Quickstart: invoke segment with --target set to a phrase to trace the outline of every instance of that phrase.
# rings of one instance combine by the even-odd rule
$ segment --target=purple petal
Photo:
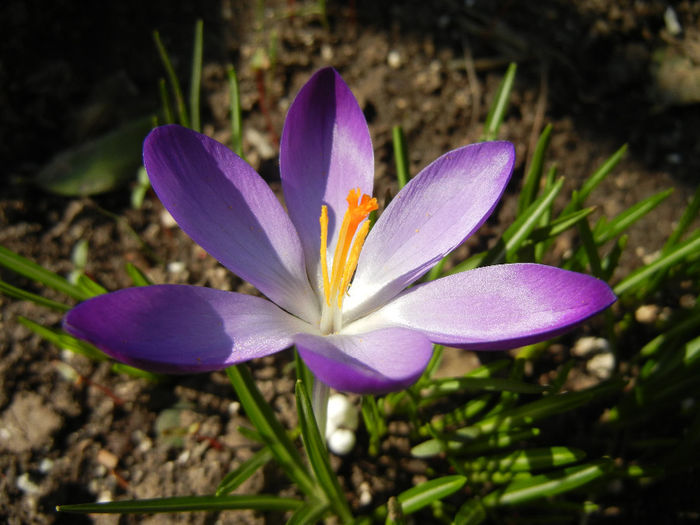
[[[282,134],[280,148],[280,170],[286,205],[291,218],[296,227],[302,242],[310,276],[316,276],[318,272],[320,237],[319,219],[322,205],[328,205],[329,226],[328,233],[329,256],[333,254],[339,228],[347,207],[346,199],[350,190],[359,187],[363,193],[371,195],[373,187],[373,151],[366,120],[353,94],[337,72],[330,67],[316,72],[300,91],[289,109]]]
[[[243,279],[251,283],[273,301],[287,310],[311,322],[318,319],[317,301],[306,276],[302,249],[295,229],[278,200],[268,186],[248,164],[226,147],[206,136],[179,126],[171,125],[157,128],[150,133],[144,144],[144,163],[153,186],[161,201],[184,231],[210,254]]]
[[[380,217],[368,236],[360,257],[356,274],[345,309],[348,320],[359,317],[364,313],[379,307],[421,276],[480,227],[496,206],[510,178],[515,158],[513,145],[507,142],[493,142],[470,145],[447,153],[425,168],[400,191]]]
[[[476,350],[502,350],[542,341],[562,333],[611,305],[617,299],[606,283],[590,276],[539,264],[506,264],[475,269],[443,278],[411,288],[376,312],[347,327],[350,332],[370,330],[385,326],[399,326],[422,332],[435,343]]]
[[[362,394],[371,393],[382,393],[404,389],[415,382],[424,370],[432,354],[432,345],[421,333],[399,328],[385,328],[380,330],[354,335],[342,335],[318,336],[307,334],[298,334],[295,338],[295,343],[302,358],[318,379],[335,389]]]
[[[184,373],[214,370],[280,351],[291,346],[294,333],[311,329],[309,325],[285,312],[269,301],[259,297],[201,287],[180,285],[157,285],[144,287],[128,288],[93,298],[80,304],[67,313],[64,319],[64,329],[75,336],[88,341],[119,361],[155,372]]]

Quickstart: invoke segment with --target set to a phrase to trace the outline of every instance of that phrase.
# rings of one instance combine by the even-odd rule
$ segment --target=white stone
[[[351,402],[348,397],[342,394],[337,393],[330,396],[328,401],[327,414],[326,434],[327,438],[338,428],[343,428],[355,431],[359,425],[358,410]]]
[[[606,339],[598,337],[587,336],[578,339],[571,350],[572,354],[578,357],[584,357],[595,352],[610,352],[610,344]]]
[[[607,380],[612,376],[615,366],[615,359],[612,353],[608,352],[595,355],[586,363],[586,368],[588,372],[602,380]]]
[[[354,446],[356,441],[355,433],[351,430],[344,428],[337,428],[328,439],[328,446],[331,452],[337,455],[344,455],[350,452]]]

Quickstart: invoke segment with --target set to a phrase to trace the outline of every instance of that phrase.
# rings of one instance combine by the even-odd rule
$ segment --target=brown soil
[[[182,80],[187,78],[194,19],[205,19],[205,60],[202,109],[206,132],[225,142],[230,140],[226,64],[235,63],[240,77],[245,131],[245,154],[253,166],[277,189],[276,141],[291,99],[315,69],[329,64],[338,68],[367,115],[374,144],[378,189],[395,188],[390,127],[401,124],[408,139],[412,174],[444,152],[478,139],[490,101],[509,61],[519,62],[518,77],[501,137],[515,143],[519,160],[505,201],[469,246],[485,245],[511,221],[518,187],[538,133],[550,121],[554,127],[549,157],[573,189],[624,142],[630,145],[629,155],[591,199],[609,217],[656,191],[673,186],[677,189],[649,218],[633,228],[623,271],[639,266],[644,257],[661,248],[700,174],[700,97],[659,75],[659,57],[674,53],[698,67],[700,5],[687,0],[673,4],[684,31],[673,37],[664,26],[665,1],[603,3],[595,0],[528,2],[438,1],[391,1],[329,2],[329,29],[309,10],[315,2],[269,1],[261,11],[227,0],[186,7],[169,2],[51,3],[4,2],[0,12],[7,35],[0,43],[1,155],[7,175],[0,200],[0,244],[64,275],[71,270],[71,249],[80,238],[90,241],[88,273],[109,289],[130,285],[123,263],[132,261],[156,282],[188,283],[227,289],[246,288],[178,230],[164,222],[162,205],[150,194],[141,210],[130,210],[128,189],[86,200],[44,194],[24,182],[57,152],[158,106],[157,81],[163,74],[150,34],[159,28]],[[224,373],[173,378],[169,383],[156,385],[112,373],[107,364],[96,364],[47,344],[16,321],[19,314],[48,325],[59,323],[60,315],[0,296],[0,514],[10,523],[215,523],[218,518],[202,514],[129,519],[56,515],[56,503],[211,493],[225,473],[251,455],[255,448],[235,429],[245,423]],[[361,451],[345,460],[333,458],[353,505],[357,506],[361,484],[369,482],[375,503],[423,478],[425,464],[409,459],[404,428],[391,428],[395,435],[377,462],[361,458]],[[260,387],[287,425],[295,424],[290,353],[253,363]],[[269,467],[246,483],[241,492],[288,492],[277,471]],[[217,516],[224,523],[276,523],[282,518],[230,511]],[[258,77],[250,64],[256,51],[275,45],[275,59]],[[33,284],[3,269],[1,279],[36,291]],[[125,217],[117,223],[101,210]],[[264,80],[265,98],[261,97],[259,78]],[[76,372],[68,378],[64,364]],[[131,230],[147,244],[145,250]]]

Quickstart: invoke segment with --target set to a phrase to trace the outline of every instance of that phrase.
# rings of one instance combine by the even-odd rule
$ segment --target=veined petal
[[[372,195],[374,169],[373,164],[373,151],[367,124],[361,109],[349,88],[334,69],[328,68],[317,71],[300,91],[288,111],[281,138],[280,151],[280,171],[285,200],[289,214],[299,233],[306,258],[309,276],[318,276],[320,237],[319,218],[322,204],[328,205],[328,253],[333,254],[347,204],[346,199],[351,189],[360,188],[361,193]]]
[[[310,325],[289,314],[263,298],[201,287],[181,285],[155,285],[124,289],[96,297],[79,304],[66,315],[63,322],[65,330],[75,336],[88,341],[119,361],[151,371],[169,373],[188,373],[214,370],[277,352],[291,346],[293,336],[296,332],[313,330]]]
[[[617,299],[607,284],[593,277],[548,266],[535,264],[506,264],[480,268],[456,274],[411,288],[376,312],[344,328],[348,332],[353,333],[376,329],[386,326],[399,326],[423,332],[432,342],[475,350],[499,350],[512,348],[548,339],[565,331],[610,306]]]
[[[144,144],[144,163],[154,189],[165,206],[183,230],[206,251],[239,276],[252,284],[273,301],[287,310],[310,322],[317,322],[318,314],[317,300],[310,286],[305,272],[303,253],[295,228],[271,189],[247,163],[223,145],[206,136],[176,125],[158,127],[150,133]]]
[[[432,354],[432,345],[425,336],[417,332],[400,328],[385,328],[380,330],[352,335],[339,334],[327,336],[318,336],[307,334],[298,334],[294,339],[301,357],[317,378],[328,385],[338,390],[362,394],[369,393],[381,393],[403,389],[415,382],[424,370]]]
[[[367,238],[358,263],[357,272],[345,304],[345,317],[350,320],[357,318],[383,304],[420,277],[479,228],[495,208],[511,176],[515,157],[514,146],[506,141],[468,145],[443,155],[424,169],[399,192],[379,218]]]

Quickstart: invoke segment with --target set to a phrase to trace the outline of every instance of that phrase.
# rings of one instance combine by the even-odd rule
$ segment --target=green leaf
[[[547,124],[539,138],[531,160],[528,172],[523,182],[523,186],[519,196],[516,216],[521,215],[532,203],[537,195],[543,171],[544,157],[549,145],[552,129],[551,124]]]
[[[518,249],[537,225],[540,217],[549,208],[562,187],[564,179],[560,178],[551,189],[533,202],[513,223],[504,233],[502,237],[496,245],[488,253],[485,258],[481,261],[480,266],[486,266],[499,263],[513,258]]]
[[[538,227],[532,231],[528,238],[528,242],[536,243],[548,240],[556,237],[575,225],[593,212],[596,208],[590,207],[585,209],[577,210],[565,215],[560,216],[546,225]]]
[[[314,525],[321,522],[323,516],[328,510],[330,506],[326,503],[313,500],[306,503],[295,511],[287,522],[287,525]]]
[[[465,377],[459,377],[457,378],[445,378],[433,381],[430,386],[423,391],[424,397],[428,398],[445,396],[458,392],[473,390],[492,392],[499,392],[508,391],[528,394],[541,393],[548,389],[539,385],[527,383],[521,381],[503,378],[487,378]]]
[[[484,131],[481,140],[486,141],[495,140],[498,136],[498,132],[505,116],[514,82],[517,69],[516,63],[511,63],[508,68],[491,104],[484,126]]]
[[[631,273],[615,286],[613,290],[618,295],[622,295],[636,289],[644,284],[655,272],[668,270],[673,266],[681,262],[687,257],[700,251],[700,235],[696,235],[677,245],[666,254],[655,261]]]
[[[49,328],[41,325],[22,316],[18,316],[18,321],[25,326],[48,341],[60,348],[64,348],[85,356],[96,361],[105,361],[110,358],[92,345],[62,331]]]
[[[438,478],[422,483],[399,494],[398,499],[401,504],[402,511],[406,515],[411,514],[438,500],[442,499],[461,489],[466,484],[467,478],[459,475],[452,475]]]
[[[548,473],[516,480],[509,484],[500,494],[494,493],[494,497],[487,496],[484,500],[485,506],[516,505],[542,498],[549,497],[576,489],[601,477],[610,470],[612,463],[608,460],[599,460],[587,464],[563,469],[559,472]]]
[[[81,288],[70,283],[64,278],[21,256],[1,246],[0,247],[0,265],[4,266],[28,278],[65,294],[77,300],[84,300],[89,298],[89,295],[84,292]]]
[[[152,126],[150,117],[145,117],[126,124],[106,134],[72,149],[61,152],[55,157],[33,178],[32,182],[42,189],[62,196],[82,196],[98,194],[113,190],[123,184],[136,178],[138,169],[142,161],[142,142]]]
[[[156,383],[164,382],[170,378],[171,376],[150,372],[122,363],[115,362],[111,366],[112,371],[118,374],[123,374],[131,377],[143,379]]]
[[[522,440],[538,436],[541,431],[537,428],[527,428],[525,429],[516,429],[512,431],[502,432],[484,436],[476,439],[466,439],[455,434],[450,434],[441,439],[431,439],[417,445],[411,449],[411,453],[414,457],[423,458],[433,457],[445,452],[464,454],[471,454],[482,453],[489,450],[509,447]]]
[[[233,150],[239,157],[244,158],[243,151],[243,141],[242,124],[241,107],[239,85],[235,68],[232,64],[227,71],[229,83],[231,120],[232,138],[231,136]]]
[[[268,447],[264,447],[247,460],[242,463],[233,471],[228,473],[223,479],[217,487],[215,495],[220,496],[230,494],[259,469],[270,461],[273,457],[272,453]]]
[[[131,279],[134,286],[147,286],[152,284],[149,278],[137,267],[131,263],[127,261],[125,268],[127,273]]]
[[[285,511],[298,509],[304,503],[300,500],[272,495],[255,495],[203,496],[191,496],[96,503],[60,505],[55,508],[60,512],[83,513],[108,513],[112,514],[178,512],[209,511],[248,509],[263,511]]]
[[[620,162],[626,153],[627,149],[626,144],[621,147],[610,157],[590,176],[586,180],[578,191],[576,201],[572,199],[562,212],[562,215],[570,213],[574,208],[582,206],[585,201],[593,190],[599,185]]]
[[[60,312],[67,312],[71,307],[67,305],[21,289],[10,284],[0,280],[0,293],[16,299],[30,301],[40,306],[47,307]]]
[[[181,88],[170,59],[158,31],[154,31],[154,40],[172,90],[175,98],[180,124],[186,127],[190,127],[189,119]]]
[[[394,157],[396,166],[398,187],[400,189],[404,187],[410,178],[408,157],[405,138],[402,128],[399,126],[394,126],[392,129],[392,140],[394,152]]]
[[[301,380],[297,380],[295,389],[297,409],[301,430],[302,439],[312,468],[316,476],[318,483],[325,494],[326,498],[343,523],[352,523],[352,516],[348,504],[337,477],[331,467],[328,453],[324,440],[319,431],[308,393]]]
[[[673,188],[658,193],[640,201],[623,212],[610,221],[603,228],[596,228],[594,234],[595,242],[600,245],[616,237],[628,228],[635,222],[655,208],[673,192]]]
[[[484,522],[487,517],[486,511],[480,499],[473,498],[469,500],[461,506],[455,516],[454,523],[456,525],[478,525]]]
[[[272,409],[262,396],[257,387],[251,373],[245,365],[239,365],[226,368],[227,374],[247,415],[272,453],[278,463],[293,482],[297,484],[300,490],[309,496],[322,498],[323,494],[318,486],[309,475],[296,448],[275,416]]]
[[[591,272],[595,277],[602,278],[603,276],[603,272],[600,257],[596,243],[593,237],[593,233],[587,220],[583,220],[577,224],[579,233],[579,237],[582,243],[589,265]]]
[[[526,472],[563,466],[568,464],[577,462],[585,458],[585,454],[582,450],[558,446],[538,448],[519,450],[513,452],[491,456],[482,456],[475,460],[464,462],[463,467],[468,470],[479,471]]]
[[[158,87],[159,87],[159,91],[165,124],[171,124],[175,123],[175,116],[172,107],[169,94],[168,93],[166,80],[160,77]]]
[[[85,274],[80,274],[77,279],[77,285],[87,294],[91,297],[93,297],[107,293],[107,290],[102,286],[93,280]]]
[[[198,132],[201,132],[200,115],[200,92],[202,72],[203,48],[203,22],[201,19],[196,21],[193,49],[192,67],[190,83],[190,107],[191,125],[192,129]]]

